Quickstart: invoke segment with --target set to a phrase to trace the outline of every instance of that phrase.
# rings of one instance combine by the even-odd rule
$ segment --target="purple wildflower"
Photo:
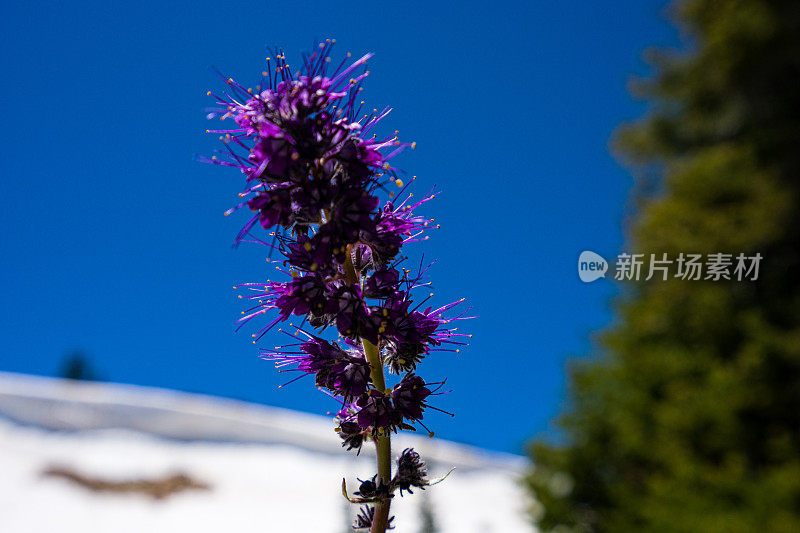
[[[283,262],[297,269],[310,273],[325,274],[331,274],[333,270],[332,266],[329,262],[320,264],[313,250],[313,245],[310,238],[306,235],[299,235],[296,240],[288,240],[282,243],[285,248],[281,250],[287,259]]]
[[[280,293],[273,306],[280,310],[281,316],[286,320],[291,314],[302,315],[320,312],[324,309],[326,301],[325,295],[327,287],[319,277],[310,275],[295,278],[291,281],[281,285],[274,282],[273,287]]]
[[[397,256],[403,244],[416,240],[430,221],[412,213],[413,209],[434,198],[434,194],[430,194],[422,200],[410,205],[406,205],[411,198],[411,194],[403,202],[396,207],[390,200],[376,216],[374,230],[365,230],[362,234],[362,240],[371,247],[374,265],[377,270]]]
[[[407,310],[411,304],[407,293],[397,293],[393,298],[387,299],[383,307],[375,312],[382,318],[381,327],[386,341],[384,345],[384,361],[394,373],[398,374],[415,370],[420,361],[433,349],[444,344],[461,345],[466,344],[456,339],[471,336],[457,333],[455,328],[450,329],[443,327],[452,321],[464,319],[461,317],[445,317],[444,312],[459,304],[463,299],[433,310],[428,307],[424,312]]]
[[[426,406],[425,399],[431,394],[431,390],[427,388],[424,380],[420,377],[413,374],[407,374],[394,388],[391,393],[391,396],[395,410],[404,418],[412,421],[421,420],[423,417],[423,411]]]
[[[364,285],[364,296],[370,298],[387,298],[394,295],[400,282],[400,277],[398,271],[393,268],[386,268],[375,272],[367,279]]]
[[[213,163],[238,169],[245,177],[240,203],[225,214],[247,207],[253,213],[234,241],[260,242],[282,256],[278,270],[291,278],[285,281],[243,284],[248,293],[241,296],[254,304],[238,321],[240,326],[269,313],[276,315],[253,335],[254,343],[275,325],[294,316],[303,321],[293,336],[298,342],[261,353],[283,371],[298,372],[300,378],[313,374],[316,386],[342,403],[336,418],[343,447],[360,451],[365,440],[375,440],[381,458],[378,475],[362,482],[356,495],[377,505],[363,508],[355,527],[384,529],[390,523],[389,506],[394,490],[407,491],[427,485],[424,463],[410,448],[401,453],[394,479],[389,469],[389,434],[422,422],[429,397],[438,390],[413,373],[428,353],[464,344],[463,337],[451,323],[466,317],[444,315],[462,300],[434,309],[419,310],[428,298],[415,303],[412,292],[424,286],[422,264],[416,277],[404,266],[403,246],[419,240],[432,221],[414,212],[436,195],[432,192],[417,200],[408,192],[389,161],[412,143],[401,143],[395,134],[381,138],[374,131],[390,110],[363,112],[359,94],[370,53],[353,62],[346,60],[331,69],[331,40],[304,59],[303,68],[293,73],[282,53],[276,53],[274,66],[269,59],[260,84],[248,89],[228,78],[226,93],[215,97],[220,118],[233,120],[230,129],[216,130],[224,144],[224,151],[210,159]],[[303,325],[339,334],[339,342],[327,341],[302,329]],[[387,390],[382,367],[405,376],[394,386]],[[403,188],[397,197],[381,198],[389,183]],[[267,231],[269,239],[258,238],[259,227]]]
[[[277,224],[287,225],[290,219],[291,207],[290,191],[288,187],[284,184],[280,185],[276,185],[262,192],[259,192],[247,202],[251,210],[258,213],[260,222],[265,229],[269,229]]]
[[[372,389],[365,395],[362,396],[355,402],[359,409],[357,415],[357,422],[363,428],[373,428],[373,432],[377,433],[382,429],[387,429],[393,432],[402,422],[402,416],[394,407],[390,397],[382,392]]]
[[[343,284],[332,284],[333,289],[329,297],[325,312],[335,318],[337,329],[341,335],[350,338],[365,338],[374,344],[377,344],[377,332],[368,319],[367,309],[359,287]]]
[[[369,364],[360,352],[348,352],[344,350],[336,343],[332,343],[318,337],[308,335],[310,339],[299,345],[291,345],[277,351],[267,351],[262,354],[266,360],[276,361],[276,367],[281,368],[287,365],[297,365],[294,370],[302,372],[306,375],[314,373],[316,385],[344,398],[357,398],[366,392],[371,381]]]

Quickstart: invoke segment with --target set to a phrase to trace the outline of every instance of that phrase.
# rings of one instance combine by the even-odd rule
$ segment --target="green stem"
[[[391,448],[390,435],[388,431],[383,431],[375,438],[379,478],[387,487],[391,480]],[[386,389],[383,368],[377,346],[362,338],[362,344],[367,359],[371,366],[371,375],[374,387],[381,391]],[[387,498],[376,503],[371,533],[383,533],[387,530],[391,500]]]
[[[387,487],[391,481],[391,444],[389,432],[384,430],[378,430],[382,433],[375,437],[378,471],[378,477]],[[366,359],[370,364],[373,387],[383,393],[386,388],[383,366],[378,347],[367,340],[362,338],[362,344]],[[371,533],[385,533],[388,525],[390,506],[391,500],[387,498],[376,503],[372,526]],[[359,277],[353,265],[350,246],[348,246],[347,255],[344,267],[346,280],[351,285],[359,282]]]

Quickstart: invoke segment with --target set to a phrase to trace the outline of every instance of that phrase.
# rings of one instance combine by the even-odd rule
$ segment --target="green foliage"
[[[673,13],[690,41],[687,52],[653,52],[654,77],[637,83],[634,90],[652,104],[646,117],[619,130],[615,146],[637,177],[636,212],[626,248],[638,253],[761,253],[763,257],[758,281],[630,281],[616,304],[617,324],[603,334],[593,357],[573,363],[570,374],[570,407],[560,418],[565,444],[533,443],[530,451],[536,466],[526,480],[543,507],[535,517],[543,530],[602,532],[800,532],[800,143],[800,5],[795,1],[737,0],[686,0],[675,4]]]

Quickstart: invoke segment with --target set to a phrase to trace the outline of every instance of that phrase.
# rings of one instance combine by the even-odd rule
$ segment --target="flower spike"
[[[416,373],[424,359],[435,351],[458,351],[466,339],[451,323],[468,317],[450,312],[461,300],[436,308],[424,307],[433,296],[422,261],[414,274],[406,265],[405,246],[428,238],[433,220],[418,213],[439,193],[432,191],[418,199],[409,191],[416,178],[402,180],[393,164],[394,157],[416,144],[400,141],[396,132],[384,136],[378,132],[392,108],[364,112],[361,96],[369,55],[332,62],[333,40],[325,40],[303,57],[300,70],[293,71],[282,50],[275,50],[254,89],[222,76],[226,90],[209,94],[216,102],[207,117],[223,121],[225,125],[207,131],[219,136],[223,147],[206,162],[238,170],[244,181],[234,206],[225,215],[247,209],[251,213],[233,243],[251,242],[265,245],[283,280],[241,284],[239,297],[250,304],[239,319],[237,328],[260,322],[252,336],[256,344],[279,323],[303,317],[292,333],[278,329],[293,339],[284,345],[260,350],[261,357],[274,363],[279,372],[295,373],[287,384],[312,375],[316,387],[339,402],[336,430],[345,448],[359,453],[365,441],[375,441],[378,458],[378,474],[360,482],[359,490],[350,496],[343,480],[342,493],[352,503],[365,503],[353,528],[382,533],[393,526],[389,511],[393,495],[431,486],[424,464],[415,450],[405,449],[398,459],[395,475],[391,471],[391,433],[402,430],[414,430],[417,424],[429,431],[423,420],[427,408],[442,411],[428,403],[445,382],[427,382]],[[392,387],[386,384],[384,369],[401,377]],[[429,293],[418,299],[415,291]]]

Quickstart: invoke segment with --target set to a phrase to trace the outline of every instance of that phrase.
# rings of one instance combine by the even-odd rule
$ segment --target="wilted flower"
[[[351,421],[342,421],[336,431],[338,432],[343,441],[342,446],[347,448],[349,450],[357,449],[359,452],[368,432],[363,429],[357,422]]]
[[[359,513],[356,517],[353,529],[358,530],[371,530],[375,514],[375,506],[366,505],[361,507]],[[387,522],[388,526],[386,528],[387,530],[394,529],[392,523],[394,520],[394,516],[390,516]]]
[[[390,486],[381,480],[377,480],[377,474],[370,479],[366,480],[357,480],[361,483],[358,490],[354,494],[364,499],[371,500],[378,500],[382,498],[387,498],[391,497]]]
[[[406,448],[397,459],[397,471],[392,481],[392,485],[400,490],[401,497],[404,489],[410,493],[408,494],[413,494],[411,487],[415,487],[424,489],[428,484],[427,475],[427,469],[425,464],[420,458],[419,454],[411,448]]]

